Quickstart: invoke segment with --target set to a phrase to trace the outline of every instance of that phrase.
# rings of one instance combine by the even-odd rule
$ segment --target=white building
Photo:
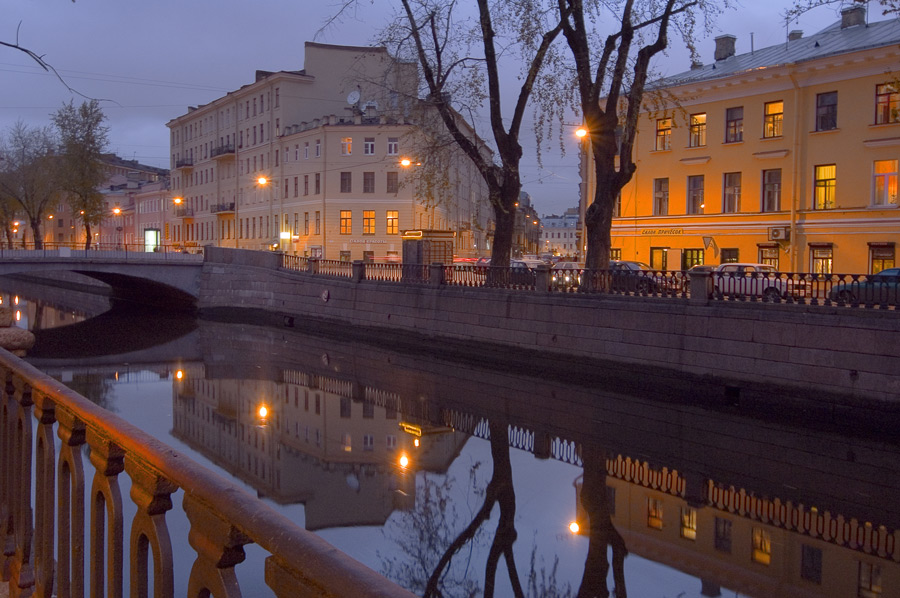
[[[419,124],[428,107],[417,99],[417,65],[395,61],[384,48],[333,46],[307,42],[303,71],[257,72],[256,81],[171,121],[172,196],[182,200],[176,208],[170,241],[181,246],[215,245],[253,249],[275,249],[292,254],[338,259],[400,259],[400,231],[414,229],[456,230],[456,254],[479,255],[489,249],[490,216],[486,188],[468,159],[451,154],[442,169],[445,185],[423,185],[410,169],[427,168],[418,155],[425,155]]]
[[[541,248],[542,253],[549,253],[562,256],[576,256],[578,253],[579,210],[577,207],[566,210],[562,215],[546,215],[541,218],[542,225]]]

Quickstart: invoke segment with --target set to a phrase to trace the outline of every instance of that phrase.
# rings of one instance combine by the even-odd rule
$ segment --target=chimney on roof
[[[791,30],[788,36],[788,40],[790,41],[794,41],[802,38],[803,34],[803,30]]]
[[[736,37],[733,35],[727,34],[715,38],[716,47],[714,57],[716,61],[723,60],[734,55],[735,53],[735,45]]]
[[[865,5],[857,4],[858,5],[843,9],[841,12],[842,19],[841,24],[841,29],[865,24],[866,13],[866,9]]]
[[[704,65],[703,66],[703,62],[698,60],[694,60],[691,64],[691,70],[695,70],[702,69]]]

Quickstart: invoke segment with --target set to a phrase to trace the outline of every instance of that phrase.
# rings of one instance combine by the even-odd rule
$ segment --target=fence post
[[[712,275],[708,272],[695,272],[690,275],[690,303],[698,305],[708,305],[712,289]]]
[[[443,285],[444,281],[444,267],[442,263],[433,263],[430,265],[429,276],[429,282],[431,287],[439,287]]]
[[[314,257],[310,257],[307,262],[307,272],[310,274],[319,274],[319,259]]]
[[[365,279],[365,262],[361,260],[353,260],[351,268],[351,282],[357,283]]]
[[[535,288],[538,293],[550,293],[550,266],[546,264],[540,264],[536,266],[536,277]]]

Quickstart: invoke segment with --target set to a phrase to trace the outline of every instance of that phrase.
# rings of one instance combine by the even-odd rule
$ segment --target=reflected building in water
[[[412,508],[415,500],[415,470],[442,472],[454,461],[468,436],[453,432],[427,434],[428,427],[400,421],[399,396],[356,386],[351,382],[295,371],[282,371],[282,381],[206,378],[202,367],[188,368],[174,386],[172,434],[253,487],[261,495],[282,504],[304,503],[307,529],[383,524],[394,510]],[[402,456],[408,457],[407,465],[401,465]],[[262,406],[266,408],[265,418],[259,414]]]

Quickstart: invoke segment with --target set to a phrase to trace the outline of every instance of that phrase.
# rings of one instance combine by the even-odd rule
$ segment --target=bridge
[[[14,274],[45,274],[62,271],[75,272],[110,285],[112,298],[147,304],[159,305],[178,310],[190,310],[196,308],[200,293],[200,276],[203,266],[203,255],[169,252],[139,252],[119,250],[78,250],[63,247],[46,250],[18,250],[0,249],[0,276]]]

